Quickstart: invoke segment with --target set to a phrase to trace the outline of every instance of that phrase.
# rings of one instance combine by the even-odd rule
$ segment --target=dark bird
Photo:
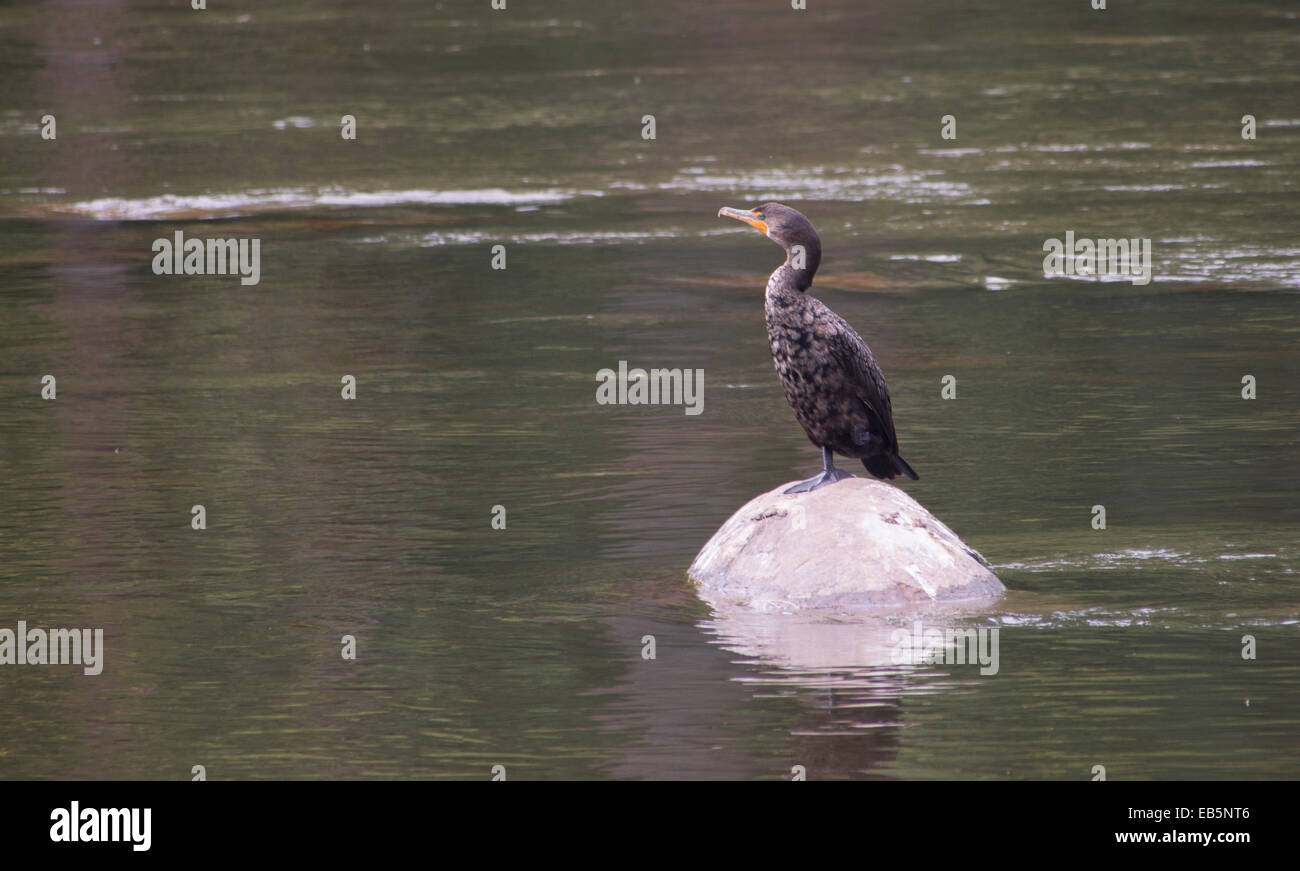
[[[845,320],[807,292],[820,263],[821,246],[818,234],[804,214],[777,202],[746,210],[724,207],[717,214],[747,223],[786,249],[787,260],[772,273],[766,288],[765,314],[771,353],[788,402],[812,443],[823,450],[823,473],[786,489],[786,493],[806,492],[853,475],[833,466],[833,452],[862,460],[866,470],[879,479],[891,479],[902,473],[915,481],[918,476],[900,455],[886,382],[868,345]]]

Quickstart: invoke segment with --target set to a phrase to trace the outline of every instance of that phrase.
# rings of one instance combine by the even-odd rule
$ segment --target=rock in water
[[[808,492],[788,495],[782,493],[793,481],[755,498],[738,510],[714,535],[696,557],[688,572],[703,598],[716,607],[738,605],[761,611],[854,610],[994,601],[1006,590],[984,559],[903,490],[871,478],[850,478]]]

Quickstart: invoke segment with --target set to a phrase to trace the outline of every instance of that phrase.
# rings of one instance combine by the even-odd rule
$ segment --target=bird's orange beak
[[[718,211],[718,216],[732,218],[748,224],[761,232],[766,236],[768,232],[768,228],[764,220],[759,217],[760,212],[757,210],[745,210],[728,207],[723,207]]]

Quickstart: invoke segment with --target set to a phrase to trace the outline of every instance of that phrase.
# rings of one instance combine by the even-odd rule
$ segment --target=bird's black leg
[[[811,491],[826,484],[833,483],[842,479],[854,477],[853,475],[843,470],[835,468],[833,464],[833,454],[830,448],[822,446],[824,469],[822,473],[812,478],[800,482],[785,490],[784,493],[789,494]]]

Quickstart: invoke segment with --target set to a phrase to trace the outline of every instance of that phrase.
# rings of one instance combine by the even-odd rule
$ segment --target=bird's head
[[[750,225],[784,248],[788,255],[786,265],[797,273],[797,284],[801,290],[811,285],[812,277],[819,265],[821,249],[819,236],[810,221],[799,211],[779,203],[767,203],[747,210],[728,207],[720,208],[718,215],[738,220]]]

